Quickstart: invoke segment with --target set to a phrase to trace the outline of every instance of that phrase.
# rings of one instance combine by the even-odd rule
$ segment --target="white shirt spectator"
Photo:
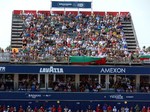
[[[117,109],[115,105],[113,108],[113,112],[117,112]]]
[[[68,112],[68,108],[66,106],[64,109],[64,112]]]
[[[129,108],[127,106],[125,109],[125,112],[129,112]]]
[[[63,25],[62,28],[62,30],[66,30],[67,29],[66,25]]]

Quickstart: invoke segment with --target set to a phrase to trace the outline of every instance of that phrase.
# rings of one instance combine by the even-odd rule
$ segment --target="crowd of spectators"
[[[30,78],[32,79],[25,78],[19,81],[19,83],[18,90],[21,91],[39,91],[40,89],[40,84],[38,83],[36,78],[32,78],[34,79]]]
[[[138,48],[135,49],[137,50],[130,53],[130,58],[131,62],[141,62],[144,60],[140,60],[140,56],[147,55],[149,55],[150,57],[150,50],[148,46],[147,49],[144,45],[143,48],[136,47]]]
[[[10,60],[10,50],[5,50],[1,48],[0,49],[0,62],[9,62]]]
[[[128,53],[126,38],[124,34],[123,27],[121,23],[123,21],[130,21],[130,14],[126,15],[128,16],[124,16],[117,14],[116,16],[110,15],[112,14],[107,14],[103,16],[97,15],[84,15],[81,11],[78,15],[68,14],[69,15],[56,14],[46,15],[39,13],[36,14],[36,15],[28,13],[24,13],[20,15],[22,19],[24,22],[24,27],[23,31],[20,35],[22,39],[23,43],[22,49],[21,50],[20,48],[18,53],[13,55],[16,61],[33,61],[44,60],[48,59],[49,61],[53,61],[55,62],[64,60],[68,61],[68,57],[71,56],[90,56],[103,57],[107,57],[107,60],[112,61],[113,59],[117,59],[119,61],[128,60],[129,52]]]
[[[141,84],[140,89],[141,92],[146,92],[150,93],[150,84]]]
[[[81,92],[101,92],[101,84],[99,84],[97,79],[96,77],[93,81],[91,78],[84,78],[80,81],[79,90]]]
[[[1,76],[0,79],[0,91],[10,91],[14,90],[14,82],[12,77],[11,76],[7,76],[9,77],[6,77],[5,81]]]
[[[128,78],[125,77],[121,78],[123,77],[118,77],[116,81],[113,86],[114,86],[116,92],[137,92],[135,81],[136,80],[132,80]]]
[[[51,105],[53,106],[46,108],[45,106],[35,107],[31,107],[29,104],[26,108],[22,106],[19,106],[17,109],[16,107],[7,105],[8,106],[3,105],[2,107],[0,104],[0,112],[150,112],[150,107],[146,107],[146,106],[141,107],[137,104],[135,104],[135,107],[129,106],[131,107],[125,106],[125,105],[120,108],[117,108],[117,106],[107,105],[108,104],[101,105],[99,104],[95,107],[93,107],[90,105],[87,106],[86,109],[82,109],[82,106],[81,109],[76,108],[76,110],[72,110],[66,106],[64,107],[63,107],[60,105],[59,104],[57,108],[55,105]]]
[[[142,92],[146,92],[150,93],[150,83],[146,83],[150,81],[149,80],[148,78],[141,78],[140,85],[140,91]]]
[[[101,84],[99,84],[97,80],[92,81],[91,78],[86,78],[88,79],[84,78],[85,79],[81,80],[79,84],[75,84],[74,80],[73,82],[69,77],[67,80],[68,81],[63,81],[59,79],[55,82],[53,84],[53,90],[56,91],[71,92],[100,92],[101,90]]]
[[[61,79],[57,79],[53,84],[53,88],[51,88],[55,91],[59,91],[70,92],[76,92],[77,90],[75,86],[75,82],[70,78],[66,78],[68,79],[65,81]]]
[[[145,47],[141,50],[134,51],[132,52],[128,52],[126,37],[124,33],[123,27],[121,22],[126,21],[131,21],[130,13],[124,16],[124,15],[117,14],[116,16],[109,14],[105,14],[104,16],[98,15],[86,15],[81,12],[77,15],[75,15],[70,13],[66,15],[60,14],[54,14],[48,15],[40,13],[35,14],[29,13],[23,13],[19,15],[23,21],[23,30],[20,36],[22,39],[23,44],[22,48],[17,50],[13,49],[12,53],[12,57],[15,62],[42,62],[40,61],[49,62],[69,62],[69,56],[87,56],[102,57],[106,57],[107,61],[110,62],[112,61],[123,62],[132,60],[134,62],[139,62],[138,56],[145,54],[150,54],[150,52],[145,50]],[[4,49],[0,49],[0,53],[4,53]],[[1,59],[1,54],[0,57]]]
[[[107,91],[107,92],[111,90],[113,92],[145,92],[150,93],[150,88],[149,79],[143,78],[141,76],[141,79],[140,84],[136,86],[136,83],[134,78],[130,78],[117,76],[116,80],[113,80],[113,83],[110,79],[109,81],[110,81],[109,89],[106,89],[106,86],[108,85],[103,85],[100,83],[99,82],[97,78],[89,78],[83,77],[81,78],[79,83],[75,83],[75,82],[74,78],[69,78],[71,77],[66,78],[66,80],[64,80],[61,78],[57,78],[55,82],[52,82],[52,83],[51,87],[53,91],[58,92],[103,92]],[[14,87],[14,82],[13,77],[12,77],[8,75],[5,80],[1,77],[0,80],[0,91],[12,91],[16,90],[21,91],[40,91],[41,85],[42,84],[38,83],[37,78],[25,78],[19,79],[18,84],[18,88]],[[137,87],[138,86],[140,87]]]

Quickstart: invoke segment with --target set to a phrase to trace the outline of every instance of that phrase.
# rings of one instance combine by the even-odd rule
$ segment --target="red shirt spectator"
[[[62,112],[62,109],[60,104],[57,110],[59,111],[57,112]]]
[[[41,106],[39,110],[42,112],[45,112],[44,108],[42,107]]]
[[[23,108],[21,107],[23,106],[20,106],[18,112],[24,112]]]
[[[38,112],[38,108],[36,106],[34,109],[34,112]]]
[[[147,112],[150,112],[150,107],[148,107],[147,110]]]
[[[51,110],[52,112],[56,112],[56,107],[53,105]]]
[[[96,108],[96,112],[100,112],[101,108],[100,110],[100,104],[98,104],[98,106]]]
[[[112,107],[109,105],[107,108],[108,112],[111,112],[112,111]]]
[[[143,106],[142,111],[143,112],[147,112],[147,110],[145,106]]]

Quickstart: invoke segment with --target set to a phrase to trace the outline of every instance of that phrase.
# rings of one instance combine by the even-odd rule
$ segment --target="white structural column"
[[[38,74],[38,82],[40,85],[40,74]]]
[[[99,73],[98,77],[98,81],[100,85],[101,83],[101,75]]]
[[[75,74],[75,83],[76,85],[74,86],[79,87],[80,81],[80,75],[79,74]]]
[[[109,82],[110,84],[109,79],[109,75],[106,75],[105,79],[106,83],[105,81],[106,85],[106,90],[109,90]]]
[[[53,74],[53,82],[56,82],[56,74]]]
[[[136,75],[136,89],[139,90],[140,84],[140,75]]]
[[[49,74],[45,74],[45,85],[46,91],[48,88],[48,86]]]
[[[18,88],[19,77],[18,74],[14,74],[14,89],[17,90]]]

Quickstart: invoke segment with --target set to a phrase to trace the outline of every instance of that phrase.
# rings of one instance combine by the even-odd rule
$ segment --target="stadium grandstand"
[[[139,47],[133,23],[131,12],[107,12],[93,11],[95,12],[87,11],[59,11],[25,10],[14,10],[12,14],[11,48],[12,49],[5,52],[1,49],[0,54],[0,112],[77,112],[144,112],[150,112],[150,68],[149,64],[150,58],[150,53],[143,48],[142,51]]]

